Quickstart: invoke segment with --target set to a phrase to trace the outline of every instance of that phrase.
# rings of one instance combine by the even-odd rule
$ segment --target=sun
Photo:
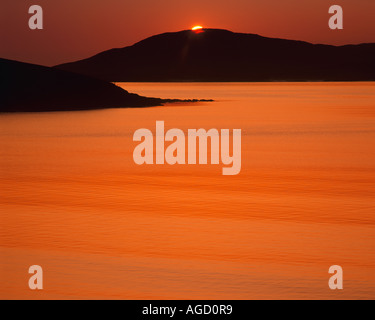
[[[198,31],[203,29],[203,27],[201,26],[194,26],[192,29],[192,31]]]

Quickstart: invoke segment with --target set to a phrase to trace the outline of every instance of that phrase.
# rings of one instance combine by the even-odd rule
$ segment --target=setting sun
[[[201,26],[195,26],[191,29],[194,31],[200,30],[204,28]]]

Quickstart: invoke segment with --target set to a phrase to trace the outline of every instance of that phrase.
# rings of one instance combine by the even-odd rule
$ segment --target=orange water
[[[120,84],[130,91],[150,96],[174,98],[214,98],[214,103],[179,104],[143,109],[112,109],[95,111],[0,115],[0,172],[1,176],[0,251],[0,298],[184,299],[323,298],[375,298],[375,83],[314,83],[154,84]],[[222,165],[162,165],[138,166],[133,163],[132,153],[136,143],[132,141],[133,132],[140,127],[155,130],[155,120],[164,120],[166,129],[242,128],[242,170],[238,176],[222,176]],[[28,267],[35,264],[42,266],[44,273],[44,290],[34,292],[28,288]],[[328,270],[331,265],[341,265],[344,271],[344,291],[331,291],[328,286]]]

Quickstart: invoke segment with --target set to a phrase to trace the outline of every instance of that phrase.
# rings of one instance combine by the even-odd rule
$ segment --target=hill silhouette
[[[203,33],[189,30],[153,36],[128,47],[108,50],[89,58],[75,62],[58,65],[56,68],[79,73],[110,81],[366,81],[375,80],[375,43],[354,45],[336,46],[315,44],[299,41],[268,38],[253,34],[234,33],[230,31],[217,29],[203,29]]]
[[[81,75],[67,72],[52,68],[9,60],[4,59],[0,59],[1,80],[0,85],[0,112],[18,112],[83,110],[90,109],[108,108],[141,107],[155,106],[160,105],[165,102],[172,102],[180,100],[171,100],[143,97],[136,94],[129,93],[121,88],[111,83]]]

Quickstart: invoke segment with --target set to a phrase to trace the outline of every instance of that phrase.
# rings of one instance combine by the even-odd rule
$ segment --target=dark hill
[[[226,30],[210,29],[205,29],[199,33],[189,30],[173,33],[165,33],[148,38],[129,47],[109,50],[98,54],[90,58],[57,66],[60,69],[92,76],[109,81],[364,81],[375,80],[375,44],[365,44],[340,46],[320,45],[299,41],[268,38],[253,34],[234,33]]]
[[[124,107],[142,107],[159,105],[166,100],[142,97],[135,94],[131,94],[116,85],[100,80],[51,68],[4,59],[0,59],[0,112],[18,112],[23,111],[27,112],[42,111],[60,111]]]

